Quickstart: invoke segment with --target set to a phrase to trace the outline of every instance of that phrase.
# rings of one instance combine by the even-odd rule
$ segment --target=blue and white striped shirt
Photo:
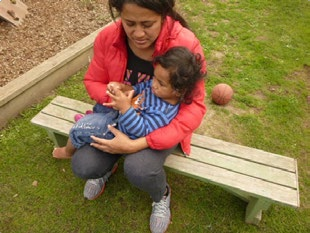
[[[171,120],[177,115],[179,108],[179,103],[175,105],[170,104],[166,102],[160,98],[154,95],[151,89],[152,80],[148,81],[139,83],[133,87],[135,92],[135,96],[139,95],[138,96],[137,103],[138,107],[136,108],[132,106],[124,115],[121,114],[118,121],[118,128],[124,133],[133,139],[143,137],[147,135],[153,131],[170,123]]]

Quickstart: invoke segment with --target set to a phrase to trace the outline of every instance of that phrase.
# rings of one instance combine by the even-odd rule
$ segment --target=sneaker
[[[111,175],[115,173],[118,167],[118,163],[115,163],[111,171],[107,172],[103,177],[96,179],[88,179],[84,187],[84,197],[89,200],[94,200],[98,198],[104,191],[105,189],[106,183]]]
[[[80,113],[79,114],[75,114],[74,117],[75,122],[79,121],[79,120],[85,116],[86,115],[91,114],[94,112],[91,110],[87,110],[85,113],[85,115]]]
[[[168,195],[163,197],[160,202],[153,202],[152,207],[152,213],[150,219],[150,229],[152,233],[162,233],[166,232],[171,221],[170,202],[171,194],[171,190],[169,186],[167,186],[168,191]]]
[[[74,118],[75,122],[79,121],[80,119],[84,117],[84,115],[79,113],[79,114],[74,115]]]

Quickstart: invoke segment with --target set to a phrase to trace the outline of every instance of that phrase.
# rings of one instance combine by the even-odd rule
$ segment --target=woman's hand
[[[144,149],[148,147],[147,141],[146,141],[145,137],[134,140],[131,139],[126,135],[112,126],[110,125],[108,126],[109,130],[116,136],[114,138],[110,140],[98,138],[99,137],[91,136],[91,137],[94,141],[94,142],[90,144],[92,146],[102,151],[109,152],[107,153],[114,154],[127,154],[134,153],[140,150]]]

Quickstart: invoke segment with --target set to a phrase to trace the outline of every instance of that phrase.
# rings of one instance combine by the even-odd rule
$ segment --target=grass
[[[179,0],[178,5],[203,44],[209,65],[206,87],[209,94],[214,85],[221,82],[230,84],[235,92],[233,101],[226,107],[215,106],[207,97],[209,112],[199,131],[197,132],[298,159],[301,207],[297,209],[273,204],[263,215],[262,221],[259,226],[246,225],[243,220],[246,203],[215,186],[203,183],[168,171],[168,180],[173,189],[172,208],[173,222],[169,228],[169,232],[217,232],[221,233],[232,232],[260,232],[273,233],[310,232],[310,190],[309,165],[310,137],[309,102],[308,100],[310,84],[310,42],[310,2],[305,0],[264,1],[215,1]],[[82,196],[83,182],[72,174],[69,161],[56,161],[51,158],[52,144],[43,130],[30,124],[30,119],[52,99],[57,95],[62,95],[85,101],[90,101],[82,84],[84,70],[72,77],[47,98],[23,112],[0,132],[0,233],[27,232],[113,232],[148,232],[148,221],[151,201],[149,196],[132,187],[124,177],[121,166],[116,174],[111,178],[105,193],[98,201],[85,201]],[[34,180],[38,182],[37,186],[33,185]]]

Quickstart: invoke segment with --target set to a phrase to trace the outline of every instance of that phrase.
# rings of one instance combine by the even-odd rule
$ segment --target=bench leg
[[[247,206],[246,211],[245,222],[251,224],[258,225],[261,219],[263,210],[267,210],[271,204],[271,203],[263,199],[259,199],[254,197],[251,197]]]
[[[62,147],[66,145],[67,144],[68,136],[65,136],[61,134],[55,133],[57,132],[47,131],[49,137],[54,143],[56,148],[57,147]]]

